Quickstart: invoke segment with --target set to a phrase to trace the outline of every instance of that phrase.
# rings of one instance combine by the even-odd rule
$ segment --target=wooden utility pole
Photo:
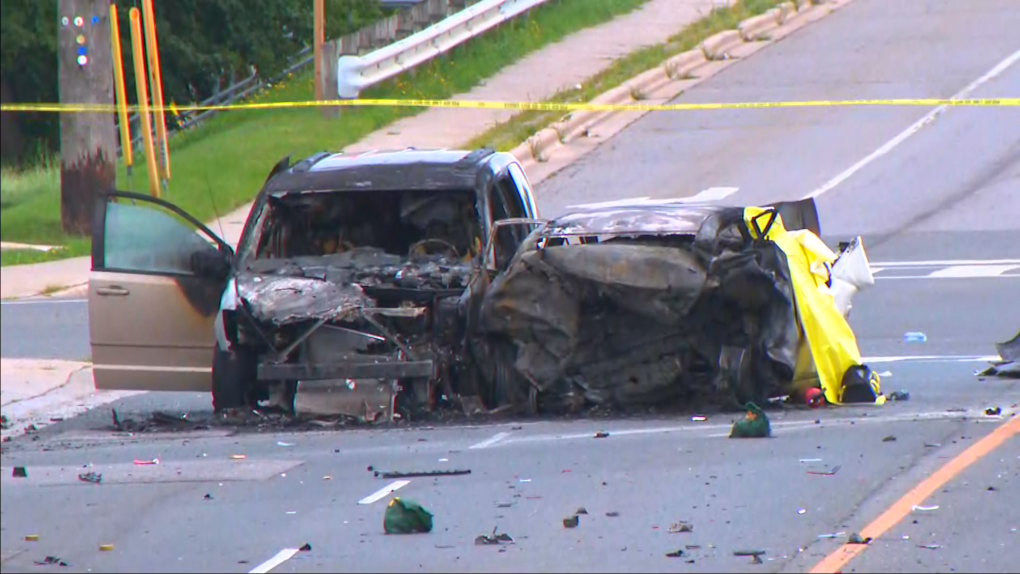
[[[116,128],[113,113],[62,113],[60,124],[61,168],[61,219],[63,230],[68,234],[90,235],[95,195],[113,188],[116,182]],[[114,102],[111,36],[109,16],[110,0],[58,0],[58,77],[60,102],[64,104],[96,104],[111,106]]]
[[[325,34],[324,27],[324,0],[313,0],[314,4],[314,29],[313,33],[315,90],[315,101],[322,101],[323,97],[323,76],[322,57]]]

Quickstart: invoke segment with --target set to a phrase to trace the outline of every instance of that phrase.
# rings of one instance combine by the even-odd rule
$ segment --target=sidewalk
[[[457,95],[455,100],[542,101],[597,74],[616,59],[641,48],[663,42],[709,12],[713,6],[728,5],[728,0],[650,0],[642,8],[601,25],[571,35],[559,42],[546,47],[508,67],[468,93]],[[422,148],[458,148],[496,124],[509,120],[515,112],[503,110],[475,110],[431,109],[421,114],[401,120],[383,128],[344,150],[348,152],[388,149],[401,149],[411,146]],[[0,268],[0,299],[31,297],[63,287],[78,287],[70,293],[82,294],[81,286],[86,285],[91,264],[89,256],[56,262]],[[210,228],[219,231],[221,223],[228,242],[235,244],[250,208],[247,204],[211,223]]]

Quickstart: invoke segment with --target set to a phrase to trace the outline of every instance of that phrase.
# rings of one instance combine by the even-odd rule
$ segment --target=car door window
[[[533,199],[532,189],[528,180],[523,170],[519,164],[515,163],[511,163],[508,167],[508,172],[517,190],[518,202],[522,199],[530,205],[522,205],[522,213],[527,215],[521,215],[521,217],[535,217]]]
[[[521,200],[517,186],[508,172],[504,171],[496,180],[493,186],[490,201],[492,216],[494,222],[504,219],[527,217],[527,212]],[[514,255],[527,230],[518,225],[508,225],[497,228],[493,248],[497,269],[503,269]]]
[[[215,256],[219,249],[214,239],[174,212],[158,204],[120,199],[119,201],[107,203],[103,239],[103,255],[102,266],[105,270],[172,275],[195,275],[194,261],[204,255]]]

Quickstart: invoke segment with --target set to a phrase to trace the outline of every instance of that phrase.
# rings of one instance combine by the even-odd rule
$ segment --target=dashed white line
[[[863,159],[807,195],[802,199],[816,198],[836,187],[876,160],[890,152],[913,135],[934,121],[948,109],[949,105],[943,105],[934,109],[904,131]],[[988,72],[949,99],[962,99],[982,85],[998,76],[1020,59],[1020,49],[997,65]]]
[[[490,438],[486,440],[471,446],[469,450],[485,449],[495,445],[510,436],[510,433],[505,432],[501,432]]]
[[[1020,259],[991,259],[989,260],[935,260],[927,261],[871,262],[870,265],[873,268],[916,267],[939,267],[969,265],[1020,265]]]
[[[272,558],[260,565],[250,571],[249,574],[266,574],[290,559],[301,550],[298,549],[284,549]]]
[[[1020,265],[980,265],[978,266],[951,266],[932,272],[928,276],[934,278],[964,278],[987,277],[998,277],[1009,271],[1020,269]]]
[[[915,356],[888,356],[862,357],[862,363],[871,364],[903,362],[943,362],[970,363],[1000,361],[1001,359],[998,355],[990,356],[936,355],[919,355]]]
[[[399,480],[392,483],[369,496],[362,499],[357,503],[360,505],[367,505],[372,504],[380,500],[402,488],[408,485],[411,482],[408,480]]]

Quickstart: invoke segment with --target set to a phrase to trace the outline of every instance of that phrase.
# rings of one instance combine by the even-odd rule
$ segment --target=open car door
[[[89,322],[95,385],[97,389],[181,391],[209,391],[211,386],[211,367],[215,342],[214,323],[223,290],[232,271],[233,250],[204,225],[171,204],[148,196],[125,192],[111,192],[97,197],[92,236],[92,267],[88,291]]]

